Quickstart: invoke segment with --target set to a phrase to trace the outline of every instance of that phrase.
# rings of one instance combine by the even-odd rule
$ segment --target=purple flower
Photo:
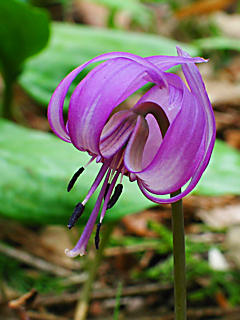
[[[215,122],[212,108],[201,76],[195,63],[206,62],[200,57],[193,58],[177,47],[178,56],[155,56],[143,58],[132,54],[120,52],[103,54],[78,67],[63,79],[55,91],[50,101],[48,112],[49,121],[53,131],[63,140],[72,143],[78,150],[88,152],[91,158],[88,164],[95,160],[103,164],[85,199],[77,205],[69,222],[69,229],[73,226],[83,211],[84,207],[103,179],[103,184],[94,208],[79,241],[73,251],[66,250],[66,254],[71,257],[84,254],[102,203],[103,203],[95,239],[96,247],[98,247],[100,227],[107,209],[113,206],[122,192],[122,182],[123,176],[129,177],[130,181],[136,181],[143,194],[152,201],[158,203],[171,203],[180,199],[193,190],[207,166],[213,149],[215,138]],[[77,86],[70,99],[67,124],[65,126],[63,117],[63,105],[69,87],[76,76],[90,63],[104,61],[93,69]],[[148,82],[154,85],[130,110],[120,111],[112,114],[113,110],[127,98]],[[187,85],[176,75],[164,71],[181,63]],[[86,167],[85,165],[76,172],[69,184],[68,191],[72,188],[73,184]],[[158,195],[170,194],[182,188],[186,188],[180,194],[170,198],[159,198]]]

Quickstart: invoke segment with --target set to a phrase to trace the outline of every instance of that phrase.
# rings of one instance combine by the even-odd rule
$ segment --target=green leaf
[[[153,12],[150,8],[143,4],[142,4],[140,0],[130,0],[126,1],[118,0],[88,0],[89,2],[93,2],[101,5],[106,7],[114,12],[118,13],[119,12],[126,12],[133,22],[134,22],[138,25],[144,27],[150,27],[154,21],[153,16],[154,18]]]
[[[0,163],[0,213],[5,216],[31,223],[48,223],[67,224],[68,219],[77,203],[83,199],[89,189],[101,166],[100,164],[92,163],[82,175],[73,190],[69,194],[66,190],[67,185],[71,177],[75,171],[89,160],[89,156],[85,153],[81,152],[74,148],[71,144],[65,143],[53,135],[21,127],[5,120],[0,120],[0,148],[1,152]],[[124,184],[124,192],[119,201],[114,208],[108,211],[106,215],[106,220],[116,220],[127,214],[135,213],[151,206],[153,204],[145,198],[138,189],[137,184],[126,181]],[[83,217],[81,221],[85,222],[95,203],[96,199],[96,195],[94,195],[87,204]]]
[[[43,10],[31,6],[23,2],[15,0],[1,0],[0,3],[0,61],[3,74],[5,78],[15,79],[21,71],[22,65],[25,59],[35,54],[45,47],[47,43],[49,35],[49,19],[47,13]]]
[[[197,40],[196,39],[193,43],[202,51],[203,50],[233,50],[240,51],[240,40],[231,38],[223,37],[208,37],[210,38],[205,38]]]
[[[100,54],[113,51],[124,51],[134,53],[142,56],[159,55],[176,55],[176,45],[179,45],[185,49],[192,55],[197,55],[199,51],[195,48],[160,36],[143,33],[123,32],[125,31],[103,29],[83,26],[60,23],[56,23],[52,25],[52,35],[51,40],[46,50],[35,58],[30,60],[26,65],[25,70],[20,79],[20,83],[30,96],[43,105],[47,106],[51,96],[60,81],[71,71],[76,67]]]
[[[195,194],[199,194],[213,196],[218,196],[226,194],[240,195],[240,152],[221,141],[217,140],[215,144],[214,150],[209,165],[203,175],[203,176],[194,191]]]
[[[31,223],[49,223],[66,224],[71,213],[78,202],[83,200],[101,165],[93,163],[86,169],[71,192],[67,194],[66,187],[71,177],[75,171],[89,160],[89,156],[85,153],[77,150],[70,144],[64,142],[51,134],[24,128],[0,119],[0,155],[0,213],[5,216]],[[217,141],[212,159],[208,168],[195,192],[197,194],[213,195],[234,194],[240,194],[240,153],[229,147],[223,142]],[[138,212],[154,205],[143,196],[137,186],[136,182],[131,183],[124,177],[124,191],[115,207],[108,211],[105,218],[109,221],[117,220],[126,215]],[[85,222],[96,201],[97,191],[87,204],[86,209],[81,221]]]

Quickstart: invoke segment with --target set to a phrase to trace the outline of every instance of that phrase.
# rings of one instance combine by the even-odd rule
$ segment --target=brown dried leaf
[[[229,129],[224,132],[224,136],[227,143],[233,147],[239,149],[240,149],[240,130],[234,129]]]
[[[191,17],[193,15],[209,14],[210,13],[224,9],[228,7],[234,2],[237,0],[199,0],[197,1],[185,6],[179,10],[175,14],[178,19],[182,19],[187,17]]]
[[[239,105],[240,103],[240,83],[234,83],[227,81],[212,80],[206,79],[205,82],[206,87],[210,98],[210,100],[213,105],[224,104]]]
[[[211,227],[216,228],[223,228],[235,225],[236,224],[240,224],[240,206],[239,204],[237,205],[231,205],[223,207],[219,207],[212,210],[207,211],[205,210],[200,210],[196,213],[198,217]]]
[[[228,14],[224,12],[217,12],[213,17],[213,19],[224,35],[232,38],[240,38],[240,15],[238,14]]]
[[[156,236],[156,233],[149,229],[148,226],[149,221],[155,221],[159,222],[161,219],[161,212],[159,211],[152,211],[148,210],[136,214],[125,216],[122,220],[122,221],[125,226],[127,230],[127,232],[132,233],[138,236],[147,237],[152,237]]]

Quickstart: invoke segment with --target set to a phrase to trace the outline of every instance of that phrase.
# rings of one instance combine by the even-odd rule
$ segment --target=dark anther
[[[75,173],[71,179],[68,185],[67,189],[68,193],[73,187],[76,181],[81,174],[84,170],[84,167],[80,167],[82,168],[79,168],[77,172],[75,172]]]
[[[106,189],[104,195],[104,199],[105,199],[109,189],[110,185],[110,183],[108,183],[106,187]]]
[[[110,199],[107,205],[107,209],[109,209],[113,207],[119,198],[121,194],[123,189],[123,185],[122,184],[118,184],[115,188],[113,195]]]
[[[103,224],[99,223],[98,222],[97,226],[95,238],[95,246],[98,251],[99,247],[100,237],[99,237],[101,225]]]
[[[69,220],[67,227],[70,229],[74,226],[82,214],[84,210],[84,205],[82,203],[78,203],[75,208],[74,211]]]

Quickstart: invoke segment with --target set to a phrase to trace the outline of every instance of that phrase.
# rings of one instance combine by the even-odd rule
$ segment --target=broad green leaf
[[[199,183],[193,193],[212,196],[218,196],[226,194],[240,195],[240,152],[221,141],[217,139],[214,149],[212,157],[208,166]]]
[[[176,55],[176,45],[180,45],[192,55],[197,55],[198,51],[192,46],[185,45],[172,40],[155,35],[143,33],[123,32],[125,31],[103,29],[77,25],[73,25],[61,23],[56,23],[52,25],[52,35],[51,40],[46,50],[40,55],[30,60],[26,65],[25,70],[20,79],[20,83],[30,96],[43,105],[47,106],[51,96],[60,81],[71,71],[76,67],[81,64],[100,54],[113,51],[124,51],[134,53],[142,56],[159,55]],[[83,71],[83,75],[87,73]]]
[[[13,79],[20,73],[24,60],[40,51],[47,43],[49,35],[49,19],[47,13],[41,9],[35,8],[23,2],[15,0],[1,0],[0,3],[0,63],[4,78]]]
[[[131,20],[137,24],[138,25],[144,27],[150,27],[154,23],[154,19],[153,10],[152,10],[141,2],[140,0],[130,0],[126,1],[118,0],[88,0],[89,2],[93,2],[99,4],[108,8],[112,13],[125,12],[130,16]]]
[[[0,140],[0,213],[5,216],[31,223],[66,223],[76,204],[83,199],[89,189],[101,166],[100,164],[92,163],[82,175],[73,190],[69,194],[66,190],[67,185],[71,177],[75,171],[89,160],[89,156],[82,152],[77,151],[71,144],[65,143],[53,135],[37,131],[24,128],[0,119],[0,129],[1,133]],[[153,204],[145,198],[138,189],[136,183],[127,183],[123,186],[125,191],[116,206],[107,212],[106,220],[113,220],[118,219],[122,216],[139,211],[151,206]],[[95,195],[87,204],[82,221],[85,221],[96,200]]]
[[[201,50],[233,50],[240,51],[240,40],[238,39],[229,38],[225,37],[208,37],[210,38],[205,38],[197,40],[194,41],[194,44]]]
[[[68,194],[66,190],[69,179],[77,169],[88,161],[89,157],[85,153],[77,151],[72,145],[62,141],[51,134],[24,128],[0,119],[0,173],[1,177],[0,184],[0,213],[5,216],[31,223],[51,223],[66,224],[76,204],[84,198],[101,165],[92,163],[82,175],[72,191]],[[240,153],[222,142],[217,141],[211,162],[195,192],[197,194],[213,195],[234,194],[240,194]],[[117,204],[111,210],[107,211],[106,220],[116,220],[128,214],[132,214],[154,205],[144,197],[138,189],[136,182],[131,183],[124,177],[124,191]],[[97,191],[95,196],[87,203],[86,210],[81,220],[85,222],[96,201]]]

